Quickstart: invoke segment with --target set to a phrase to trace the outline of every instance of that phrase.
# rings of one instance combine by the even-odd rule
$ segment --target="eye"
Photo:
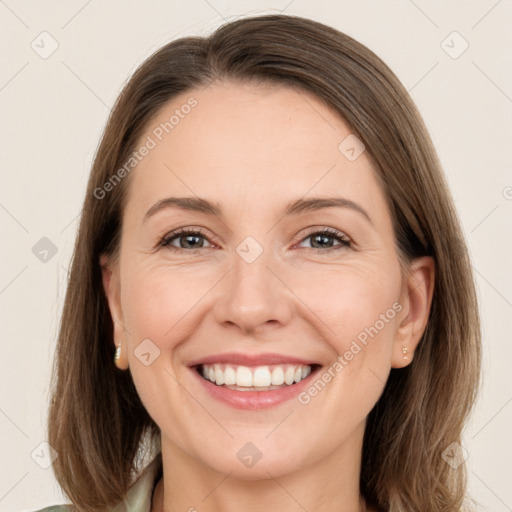
[[[306,237],[301,239],[302,241],[311,240],[311,244],[310,248],[319,252],[327,252],[331,250],[335,250],[345,248],[351,246],[351,241],[344,233],[332,228],[322,228],[324,229],[310,232]],[[333,245],[334,239],[340,242],[336,245]]]
[[[195,252],[200,249],[213,247],[213,243],[209,246],[204,246],[204,239],[210,243],[207,233],[199,228],[181,228],[168,234],[159,241],[158,246],[174,251],[186,250],[188,252]],[[351,247],[351,241],[344,233],[332,228],[323,228],[323,229],[312,231],[305,237],[298,238],[300,242],[311,240],[311,246],[306,248],[325,253],[334,250]]]
[[[203,244],[202,240],[207,239],[206,233],[202,230],[198,228],[190,229],[182,228],[168,234],[160,241],[159,246],[164,247],[170,250],[191,250],[188,252],[192,252],[198,249],[207,248]],[[178,247],[172,243],[178,240]]]

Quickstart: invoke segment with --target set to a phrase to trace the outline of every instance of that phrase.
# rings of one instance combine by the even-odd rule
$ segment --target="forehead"
[[[384,201],[373,168],[371,157],[365,151],[356,159],[350,159],[343,153],[345,141],[352,141],[353,134],[345,121],[313,94],[288,86],[231,82],[223,82],[183,93],[166,103],[148,125],[138,144],[151,147],[132,172],[128,205],[147,209],[156,200],[171,194],[196,195],[224,203],[248,206],[251,202],[260,209],[266,204],[302,197],[310,191],[319,194],[345,193],[361,199],[370,195],[370,201]]]

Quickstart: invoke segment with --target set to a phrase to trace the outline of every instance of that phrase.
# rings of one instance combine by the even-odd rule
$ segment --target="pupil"
[[[332,247],[332,237],[328,235],[318,235],[314,237],[315,242],[318,240],[323,239],[324,241],[327,239],[331,239],[331,243],[320,244],[321,247],[324,246]]]
[[[188,235],[184,237],[181,237],[186,239],[185,246],[182,245],[182,247],[188,247],[190,246],[189,242],[191,239],[195,239],[197,241],[198,237],[199,239],[200,237],[196,235]],[[192,244],[193,246],[193,243]]]

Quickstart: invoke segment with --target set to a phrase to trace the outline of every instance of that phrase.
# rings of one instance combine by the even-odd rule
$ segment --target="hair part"
[[[94,195],[127,160],[151,122],[163,106],[178,95],[223,80],[286,85],[315,95],[344,119],[364,145],[375,166],[390,209],[399,257],[404,269],[418,256],[432,256],[437,270],[429,322],[410,365],[402,369],[392,369],[384,391],[368,417],[364,439],[360,487],[367,502],[381,510],[397,512],[462,510],[466,486],[465,464],[453,469],[442,459],[442,452],[453,442],[461,443],[461,432],[475,400],[479,384],[481,354],[479,317],[471,265],[457,215],[437,156],[427,130],[409,94],[386,64],[368,48],[333,28],[305,18],[286,15],[266,15],[239,19],[222,26],[208,37],[184,37],[160,48],[138,68],[122,91],[113,108],[93,162],[76,240],[55,354],[48,422],[49,442],[59,455],[52,467],[58,482],[79,512],[107,510],[122,500],[141,467],[140,456],[159,449],[159,428],[141,403],[130,373],[118,370],[113,364],[113,323],[101,282],[100,254],[109,255],[114,262],[119,255],[123,214],[131,177],[123,179],[101,200]]]

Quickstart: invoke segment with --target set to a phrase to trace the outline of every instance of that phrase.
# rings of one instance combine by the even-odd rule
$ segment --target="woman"
[[[374,53],[350,37],[317,22],[293,16],[267,15],[228,22],[206,38],[183,38],[162,47],[137,70],[121,94],[111,114],[91,172],[70,275],[56,355],[49,423],[49,442],[59,455],[53,466],[57,480],[77,510],[192,511],[326,510],[351,512],[468,510],[461,432],[477,393],[480,367],[480,327],[471,268],[457,216],[429,135],[413,102],[394,74]]]

